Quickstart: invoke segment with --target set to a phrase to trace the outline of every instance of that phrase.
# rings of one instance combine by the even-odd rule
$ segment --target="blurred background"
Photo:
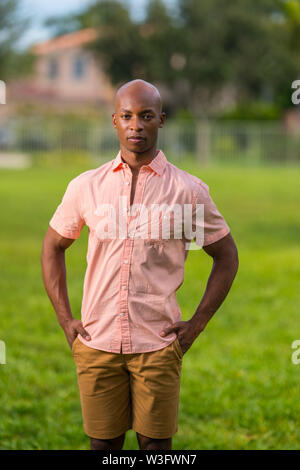
[[[240,254],[240,269],[229,296],[184,358],[178,432],[173,439],[175,449],[276,449],[299,448],[299,367],[291,361],[291,344],[300,334],[298,314],[299,297],[300,253],[299,246],[300,106],[292,102],[293,82],[300,79],[300,2],[296,0],[137,0],[75,1],[1,0],[0,9],[0,119],[1,274],[0,339],[6,343],[6,364],[0,364],[1,417],[0,428],[0,449],[84,449],[90,446],[83,432],[75,369],[70,352],[42,284],[40,262],[42,241],[50,220],[70,180],[85,170],[98,167],[116,156],[119,146],[111,121],[114,94],[119,86],[132,79],[141,78],[155,84],[161,93],[168,120],[159,135],[159,145],[170,162],[202,179],[209,185],[214,200],[230,226]],[[187,260],[184,285],[177,292],[184,321],[192,316],[202,297],[212,262],[202,250],[190,252]],[[66,255],[70,301],[74,315],[79,319],[86,259],[87,227]],[[124,448],[138,448],[134,432],[128,431]]]
[[[300,78],[299,46],[300,42],[300,7],[298,1],[263,0],[254,5],[250,0],[225,1],[160,0],[48,2],[33,0],[3,0],[1,4],[0,77],[6,84],[7,94],[6,105],[0,107],[1,130],[0,145],[2,166],[8,161],[45,162],[66,158],[69,151],[76,152],[78,158],[109,159],[118,146],[110,118],[115,90],[125,82],[138,77],[152,82],[160,89],[168,119],[159,144],[176,159],[192,158],[202,163],[231,163],[236,161],[245,165],[298,162],[300,150],[300,111],[291,101],[293,81]]]

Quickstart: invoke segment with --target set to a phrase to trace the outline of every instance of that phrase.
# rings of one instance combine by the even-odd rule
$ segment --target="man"
[[[123,85],[117,92],[112,122],[117,131],[121,149],[115,159],[97,168],[82,173],[70,182],[61,203],[53,215],[43,243],[42,264],[44,284],[71,349],[76,364],[84,428],[91,441],[91,450],[122,449],[126,430],[135,429],[140,449],[171,449],[172,437],[177,431],[178,406],[182,358],[224,300],[231,286],[238,267],[237,250],[228,226],[210,197],[208,186],[199,179],[171,164],[157,147],[158,128],[163,127],[166,118],[158,90],[151,84],[142,80],[134,80]],[[203,248],[213,259],[213,265],[205,293],[195,313],[189,321],[181,321],[181,313],[176,298],[176,291],[183,282],[185,261],[188,253],[186,242],[195,237],[176,236],[178,226],[171,209],[171,227],[166,238],[162,234],[165,215],[151,213],[150,220],[156,220],[150,232],[141,212],[156,203],[169,208],[191,206],[193,231],[201,226],[195,209],[204,205],[204,231]],[[66,282],[65,251],[78,237],[85,223],[89,229],[89,237],[81,321],[74,319],[69,304]],[[147,231],[144,237],[138,236],[145,227]]]

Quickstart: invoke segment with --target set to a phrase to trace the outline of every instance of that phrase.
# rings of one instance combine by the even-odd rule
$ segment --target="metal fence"
[[[184,121],[180,122],[168,121],[159,132],[159,146],[166,154],[168,159],[175,162],[188,158],[193,159],[202,164],[236,164],[255,165],[272,163],[281,164],[291,164],[300,163],[300,133],[290,132],[279,122],[204,121],[192,122]],[[53,121],[49,122],[37,118],[25,119],[16,118],[0,124],[0,153],[22,152],[29,154],[39,153],[64,152],[87,152],[95,157],[112,159],[119,148],[116,130],[110,125],[100,125],[94,122],[57,122]]]

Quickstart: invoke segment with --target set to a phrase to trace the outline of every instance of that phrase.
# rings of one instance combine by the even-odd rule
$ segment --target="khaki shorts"
[[[177,431],[180,382],[183,352],[177,338],[172,343],[160,350],[143,353],[124,354],[111,353],[91,348],[83,344],[77,336],[72,346],[72,354],[76,364],[84,431],[89,437],[101,439],[110,439],[118,437],[130,429],[150,438],[165,439],[173,436]]]

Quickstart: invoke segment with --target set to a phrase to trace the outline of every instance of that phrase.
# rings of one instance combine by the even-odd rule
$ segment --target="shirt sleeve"
[[[227,235],[231,231],[225,220],[217,208],[209,193],[209,186],[201,181],[199,185],[198,191],[195,197],[193,211],[193,229],[200,234],[199,238],[194,237],[195,243],[198,245],[205,246],[214,243]]]
[[[82,192],[79,187],[78,179],[74,178],[68,185],[64,195],[60,204],[57,208],[49,223],[52,228],[64,237],[72,239],[77,239],[80,235],[81,230],[85,224],[82,214],[81,205]]]

